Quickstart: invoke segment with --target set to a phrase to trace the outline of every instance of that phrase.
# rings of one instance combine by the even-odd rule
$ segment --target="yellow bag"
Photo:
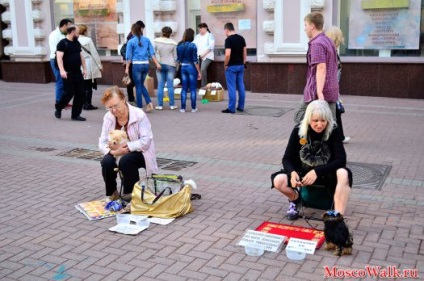
[[[161,218],[175,218],[186,214],[192,211],[191,198],[191,185],[186,185],[177,193],[169,195],[163,195],[163,191],[157,196],[150,191],[146,187],[142,188],[139,181],[134,186],[132,194],[131,207],[131,214],[140,215],[144,215]]]

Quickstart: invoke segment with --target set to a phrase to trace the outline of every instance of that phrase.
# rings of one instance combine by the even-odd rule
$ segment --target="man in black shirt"
[[[58,43],[57,47],[56,56],[57,62],[61,77],[63,78],[64,88],[64,93],[61,99],[55,105],[56,110],[55,115],[56,118],[61,118],[61,112],[73,97],[74,99],[72,110],[71,119],[75,121],[84,121],[87,119],[80,116],[82,109],[84,97],[84,77],[86,74],[86,69],[85,60],[82,54],[81,46],[77,39],[79,32],[78,27],[72,25],[67,28],[67,36]],[[81,73],[81,67],[82,66],[83,70]]]
[[[234,114],[236,110],[236,90],[238,90],[238,102],[237,111],[242,112],[244,111],[245,97],[244,76],[244,72],[247,55],[246,43],[243,37],[235,33],[234,27],[232,23],[226,23],[224,27],[224,32],[227,37],[225,41],[225,56],[224,63],[225,73],[228,91],[229,100],[227,109],[221,111],[224,113],[230,113]]]

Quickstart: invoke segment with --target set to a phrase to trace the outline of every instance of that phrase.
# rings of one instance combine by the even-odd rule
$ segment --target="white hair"
[[[307,107],[304,117],[300,124],[299,131],[299,137],[307,139],[308,133],[309,128],[312,117],[314,114],[321,118],[322,118],[328,122],[327,127],[325,128],[323,140],[327,141],[329,138],[333,129],[337,126],[332,114],[331,110],[327,102],[323,100],[315,100],[310,103]]]

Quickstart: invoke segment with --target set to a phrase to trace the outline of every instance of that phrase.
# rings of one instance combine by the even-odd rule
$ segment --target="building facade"
[[[144,35],[152,40],[159,35],[163,26],[170,26],[173,30],[173,40],[180,41],[185,29],[189,27],[195,30],[198,23],[205,21],[216,38],[215,61],[209,69],[210,80],[226,84],[223,67],[224,41],[223,25],[227,22],[233,22],[237,32],[246,38],[249,60],[245,77],[246,88],[254,92],[301,94],[305,85],[307,38],[304,32],[304,16],[312,11],[319,11],[325,16],[325,29],[333,25],[341,27],[345,37],[345,43],[339,50],[343,66],[341,85],[341,94],[424,99],[424,1],[418,0],[300,0],[296,1],[284,0],[0,0],[1,38],[0,42],[1,68],[1,80],[11,82],[47,83],[54,80],[50,67],[48,37],[51,31],[55,29],[62,18],[69,18],[77,24],[86,24],[89,28],[89,34],[97,46],[104,66],[103,77],[99,83],[108,84],[119,84],[124,72],[121,58],[118,52],[130,30],[131,24],[140,19],[146,24]]]

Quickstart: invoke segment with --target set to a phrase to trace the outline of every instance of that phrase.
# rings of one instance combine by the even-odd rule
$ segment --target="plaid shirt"
[[[323,90],[324,99],[328,102],[336,102],[338,98],[339,92],[338,76],[337,53],[333,43],[323,32],[318,35],[308,42],[307,62],[308,66],[307,73],[307,79],[304,91],[304,102],[308,103],[314,100],[318,99],[316,78],[317,66],[320,63],[326,63],[326,75]]]

